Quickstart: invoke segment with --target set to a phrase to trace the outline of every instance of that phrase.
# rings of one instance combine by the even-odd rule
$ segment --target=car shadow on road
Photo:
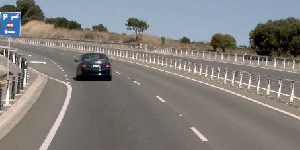
[[[76,77],[73,77],[73,80],[76,81],[97,81],[101,82],[102,80],[102,82],[104,81],[111,82],[105,78],[82,78],[78,80]]]

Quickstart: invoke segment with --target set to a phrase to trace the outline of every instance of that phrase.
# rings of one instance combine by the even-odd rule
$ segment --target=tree
[[[292,47],[291,54],[295,56],[293,57],[297,57],[300,53],[300,35],[296,36],[294,36],[292,40]]]
[[[183,36],[180,40],[181,43],[190,43],[190,39],[184,36],[184,38]]]
[[[102,24],[98,24],[100,25],[96,25],[92,27],[93,31],[102,32],[108,32],[108,29]]]
[[[251,47],[257,49],[259,54],[269,55],[273,52],[277,52],[277,55],[280,56],[281,54],[290,53],[294,55],[295,56],[299,54],[300,49],[297,45],[297,43],[300,33],[300,20],[295,18],[285,18],[287,19],[276,20],[274,21],[270,20],[268,21],[264,24],[258,24],[255,29],[250,32],[250,39]]]
[[[0,12],[16,12],[17,10],[17,8],[13,5],[4,5],[0,8]]]
[[[82,30],[81,24],[77,23],[79,22],[73,21],[69,21],[68,24],[68,29],[78,30]]]
[[[143,32],[149,28],[149,24],[148,26],[147,22],[140,20],[136,18],[130,18],[126,21],[128,22],[125,24],[127,26],[127,30],[134,30],[136,35],[136,40],[138,40],[138,34],[142,32]]]
[[[55,24],[56,18],[46,18],[45,21],[46,24]]]
[[[165,40],[167,39],[163,36],[159,39],[161,39],[161,44],[164,45],[165,45]]]
[[[54,25],[55,28],[68,28],[69,26],[69,22],[66,18],[62,17],[57,17],[59,18],[55,18]]]
[[[36,4],[34,0],[17,0],[16,5],[17,3],[17,11],[21,12],[22,18],[22,24],[26,24],[28,22],[32,20],[44,20],[44,14],[40,7],[37,5]]]
[[[55,18],[46,18],[45,21],[46,24],[54,24],[54,27],[57,28],[63,28],[78,30],[82,30],[81,24],[77,23],[79,22],[74,21],[70,21],[63,17],[59,17]]]
[[[225,53],[225,49],[228,48],[235,48],[236,46],[236,42],[235,38],[228,34],[216,34],[212,36],[211,43],[214,49],[221,48]]]

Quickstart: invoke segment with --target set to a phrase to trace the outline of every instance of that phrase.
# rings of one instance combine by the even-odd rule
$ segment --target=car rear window
[[[96,60],[107,60],[107,57],[105,55],[101,54],[87,54],[82,57],[82,61],[93,60],[93,61]]]

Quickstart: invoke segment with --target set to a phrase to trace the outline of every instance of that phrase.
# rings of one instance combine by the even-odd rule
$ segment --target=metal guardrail
[[[70,45],[74,46],[78,44],[83,45],[91,45],[98,46],[111,47],[126,48],[130,48],[134,49],[136,45],[132,44],[120,43],[100,42],[92,41],[86,41],[71,39],[61,39],[43,38],[34,38],[21,37],[17,38],[11,38],[12,41],[17,42],[28,43],[32,44],[45,45],[59,46],[59,45],[67,47],[68,46],[69,48]],[[7,40],[9,39],[5,37],[1,37],[0,39],[3,40]]]
[[[169,48],[167,49],[154,50],[153,52],[163,54],[173,55],[177,56],[186,57],[198,58],[207,60],[223,62],[225,63],[240,64],[251,66],[265,67],[267,68],[278,69],[288,71],[296,71],[300,72],[300,59],[289,58],[277,57],[263,56],[255,55],[239,54],[235,53],[235,54],[216,52],[211,51],[191,50],[177,49]],[[62,39],[36,38],[28,38],[13,38],[12,40],[15,42],[26,43],[30,44],[50,46],[54,47],[69,48],[83,50],[90,50],[92,51],[99,48],[116,48],[125,50],[126,49],[138,51],[147,51],[147,46],[140,45],[138,49],[132,44],[110,43],[104,42],[86,41],[78,40]],[[5,38],[0,38],[0,39],[4,40],[8,40]]]
[[[271,98],[275,99],[284,103],[286,103],[296,107],[300,107],[300,81],[293,81],[285,79],[274,78],[270,76],[263,75],[257,72],[250,72],[241,70],[222,68],[219,66],[207,65],[202,62],[199,63],[191,61],[188,61],[183,58],[176,58],[176,59],[165,57],[155,54],[143,52],[123,50],[114,49],[110,49],[106,51],[101,51],[120,58],[129,59],[134,61],[138,61],[142,62],[146,64],[154,65],[162,67],[171,68],[175,70],[180,72],[184,72],[194,76],[224,84],[251,92]]]
[[[65,43],[61,41],[43,41],[35,39],[14,39],[15,42],[61,48],[68,49],[73,49],[86,52],[100,52],[126,59],[130,59],[136,61],[140,61],[149,64],[158,65],[158,66],[171,68],[177,71],[187,72],[196,76],[229,85],[250,91],[255,91],[255,93],[276,99],[285,103],[287,103],[300,108],[300,86],[299,81],[293,81],[285,79],[280,79],[266,76],[256,72],[249,72],[241,70],[230,70],[216,66],[207,65],[203,63],[199,63],[191,61],[187,61],[186,57],[192,57],[232,63],[236,63],[248,65],[255,65],[263,67],[279,68],[296,70],[300,69],[300,65],[295,65],[300,63],[300,60],[296,59],[280,58],[275,57],[275,58],[264,56],[243,55],[204,51],[183,50],[165,49],[152,52],[142,50],[130,49],[108,46],[108,47],[101,45],[90,45],[78,43]],[[160,54],[170,54],[178,58],[171,58],[160,56]]]
[[[164,49],[160,50],[155,50],[156,53],[164,54],[168,54],[178,56],[185,57],[189,57],[218,61],[227,63],[238,64],[242,64],[252,66],[264,67],[268,68],[279,69],[289,71],[300,71],[300,59],[290,58],[277,57],[265,56],[254,55],[240,54],[235,53],[235,54],[217,52],[207,51],[184,50],[173,49]]]
[[[11,99],[15,99],[16,94],[20,94],[20,91],[24,89],[24,86],[26,86],[28,82],[28,75],[27,71],[28,67],[27,59],[22,56],[17,54],[11,51],[8,59],[21,70],[22,73],[18,73],[17,77],[15,74],[12,78],[12,81],[8,80],[6,84],[2,85],[0,85],[0,100],[2,100],[2,96],[5,97],[6,97],[5,104],[0,103],[0,110],[2,110],[2,107],[5,106],[9,107],[11,105],[10,103]],[[0,54],[7,58],[8,54],[8,53],[7,49],[3,48],[0,50]],[[3,88],[6,88],[6,91],[10,91],[8,92],[3,92]]]

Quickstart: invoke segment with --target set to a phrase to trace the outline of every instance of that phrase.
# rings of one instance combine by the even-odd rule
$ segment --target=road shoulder
[[[0,118],[1,122],[0,123],[0,140],[8,134],[18,123],[27,113],[38,98],[46,84],[48,80],[46,77],[37,72],[33,70],[31,71],[38,76],[37,78],[27,90],[14,105],[1,115]]]

